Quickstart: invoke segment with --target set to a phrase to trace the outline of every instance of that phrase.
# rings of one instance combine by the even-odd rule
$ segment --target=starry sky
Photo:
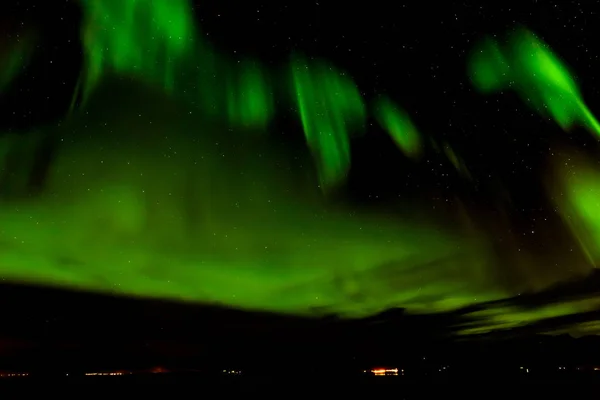
[[[577,131],[567,134],[520,103],[516,96],[479,96],[470,83],[466,71],[467,56],[476,40],[485,35],[500,37],[520,24],[539,34],[567,63],[575,73],[585,98],[594,110],[595,71],[597,66],[592,19],[596,12],[593,4],[572,2],[556,4],[533,2],[508,2],[500,5],[451,2],[431,8],[418,3],[404,4],[399,8],[391,5],[331,7],[320,3],[284,5],[226,2],[196,2],[197,19],[208,40],[231,57],[256,56],[265,63],[276,67],[284,64],[293,50],[332,61],[352,76],[367,99],[384,93],[405,108],[424,136],[447,141],[464,160],[474,180],[466,184],[457,178],[453,166],[431,154],[421,164],[405,163],[374,121],[370,121],[370,139],[362,146],[357,146],[351,185],[354,195],[363,202],[425,194],[442,207],[457,193],[465,192],[475,200],[479,196],[497,196],[496,190],[499,184],[510,192],[517,231],[526,242],[536,239],[528,237],[545,230],[552,213],[537,194],[544,162],[565,144],[587,149],[595,143],[595,138]],[[40,37],[34,63],[20,78],[24,82],[3,98],[3,123],[8,130],[22,130],[59,117],[69,103],[80,63],[77,22],[79,12],[71,1],[43,2],[15,2],[13,14],[21,16],[22,32],[33,31]],[[388,179],[390,170],[398,171],[393,182]]]
[[[353,148],[353,163],[347,189],[349,198],[362,206],[382,209],[416,201],[426,204],[433,216],[452,214],[459,203],[476,216],[482,230],[492,238],[500,251],[509,248],[531,252],[544,265],[561,263],[558,253],[570,252],[575,243],[567,235],[554,206],[543,189],[543,179],[549,160],[574,151],[588,155],[598,154],[598,139],[577,128],[567,133],[526,106],[513,94],[483,96],[475,91],[466,72],[467,57],[475,42],[485,34],[498,38],[521,24],[540,35],[574,72],[586,102],[592,111],[600,109],[600,69],[597,18],[600,8],[595,2],[563,1],[444,2],[433,6],[424,2],[379,2],[338,5],[332,3],[290,1],[286,3],[224,0],[218,1],[195,1],[196,17],[206,38],[222,52],[232,57],[254,56],[273,68],[284,65],[292,51],[299,51],[314,57],[330,60],[351,75],[366,99],[386,94],[405,109],[424,136],[450,144],[468,169],[472,179],[465,180],[447,159],[433,152],[426,153],[419,163],[402,157],[389,138],[373,120],[368,123],[369,138]],[[81,63],[81,46],[78,39],[78,9],[71,0],[11,1],[3,10],[0,51],[6,48],[18,35],[31,34],[36,36],[36,50],[32,63],[18,79],[18,84],[0,98],[0,127],[7,132],[25,132],[60,119],[68,107]],[[595,276],[574,286],[490,306],[490,311],[518,304],[533,308],[581,293],[593,293],[599,281]],[[58,312],[47,307],[26,325],[20,317],[12,316],[27,326],[45,326],[43,335],[59,335],[70,328],[75,312]],[[154,332],[172,329],[172,333],[191,327],[172,324],[166,316],[140,312],[140,320],[152,321]],[[580,320],[555,321],[554,325],[541,323],[533,331],[564,331],[568,322],[576,325],[596,315],[589,313]],[[587,322],[583,332],[596,332]],[[427,331],[432,325],[425,323],[418,331]],[[288,121],[286,127],[292,130],[300,128]],[[92,305],[102,301],[85,297]],[[7,24],[11,19],[21,24]],[[504,279],[517,279],[508,274]]]
[[[499,254],[511,253],[506,246],[533,254],[539,261],[540,268],[534,273],[551,275],[553,269],[571,269],[570,261],[561,260],[560,254],[572,253],[576,245],[566,234],[564,226],[543,185],[547,170],[553,159],[576,153],[593,155],[597,153],[597,139],[582,129],[574,129],[568,133],[523,104],[522,100],[512,93],[482,97],[473,87],[466,72],[468,56],[477,40],[485,34],[502,41],[506,33],[523,25],[538,34],[566,63],[576,77],[584,97],[592,110],[596,109],[598,56],[593,19],[598,11],[593,3],[557,2],[487,2],[449,2],[432,7],[424,3],[380,4],[367,7],[359,3],[342,7],[318,3],[295,6],[243,4],[241,13],[234,4],[202,2],[197,3],[201,25],[211,41],[234,54],[255,54],[275,65],[284,62],[291,49],[332,60],[350,73],[367,99],[385,93],[405,108],[422,134],[435,140],[448,142],[464,161],[472,179],[464,180],[446,159],[430,152],[417,164],[401,158],[374,121],[370,122],[370,138],[355,146],[349,190],[356,202],[382,208],[390,203],[418,201],[429,205],[431,215],[456,214],[456,203],[466,205],[498,247]],[[514,259],[507,258],[505,268],[510,269]]]

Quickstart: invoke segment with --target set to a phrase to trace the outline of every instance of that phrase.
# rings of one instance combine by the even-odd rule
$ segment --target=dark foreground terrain
[[[213,376],[202,374],[150,374],[122,376],[36,377],[5,379],[0,384],[3,394],[17,393],[21,396],[29,392],[38,393],[41,387],[50,392],[54,388],[64,388],[76,390],[82,386],[111,390],[129,386],[143,387],[148,386],[170,386],[177,391],[168,393],[175,398],[179,392],[183,396],[191,389],[212,395],[245,394],[272,394],[286,396],[311,395],[366,396],[393,395],[399,399],[423,399],[436,397],[473,394],[487,398],[501,398],[517,390],[521,393],[523,389],[533,389],[537,395],[544,393],[550,394],[565,389],[572,398],[597,398],[597,390],[589,390],[589,386],[600,386],[600,379],[592,379],[588,377],[567,377],[560,379],[538,377],[534,379],[509,379],[505,377],[489,377],[484,380],[466,377],[453,379],[429,380],[417,379],[411,380],[400,377],[346,376],[242,376]]]

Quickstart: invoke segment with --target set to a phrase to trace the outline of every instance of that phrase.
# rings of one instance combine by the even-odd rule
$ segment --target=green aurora
[[[406,113],[386,97],[367,105],[350,76],[330,64],[293,54],[286,71],[269,71],[256,59],[234,64],[204,41],[186,0],[81,0],[84,12],[82,33],[86,61],[78,84],[83,100],[60,124],[23,137],[3,136],[1,157],[16,152],[22,156],[22,167],[1,190],[5,195],[0,208],[0,275],[9,280],[106,293],[187,301],[298,315],[360,317],[403,306],[409,312],[441,312],[516,295],[517,290],[497,281],[498,265],[485,235],[466,217],[452,227],[435,220],[372,215],[328,202],[327,192],[344,181],[349,168],[351,137],[362,133],[369,110],[407,156],[417,157],[424,146],[421,135]],[[474,51],[469,68],[475,87],[486,93],[512,88],[532,100],[534,108],[549,114],[565,129],[579,122],[598,135],[598,123],[584,104],[573,80],[559,61],[533,34],[521,29],[505,49],[489,39]],[[571,271],[555,271],[544,278],[530,277],[517,291],[539,291],[561,281],[583,276],[594,269],[600,253],[598,233],[600,223],[592,206],[598,204],[594,173],[571,188],[573,180],[561,180],[561,192],[578,193],[560,205],[587,258]],[[297,109],[307,144],[305,157],[293,158],[287,150],[270,144],[267,133],[279,101]],[[25,199],[20,195],[31,172],[31,156],[46,136],[59,143],[41,194]],[[487,329],[505,329],[550,315],[588,310],[589,304],[572,303],[555,312],[526,313],[509,310],[481,317],[491,321]],[[531,260],[519,259],[519,269],[533,269]],[[458,169],[462,167],[451,149],[443,147]],[[482,329],[465,326],[462,334],[481,333]],[[14,74],[6,67],[1,79],[10,80]],[[22,60],[17,48],[10,60]]]

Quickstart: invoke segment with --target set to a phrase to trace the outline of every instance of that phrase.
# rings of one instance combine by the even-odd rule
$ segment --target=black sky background
[[[272,68],[284,69],[292,50],[328,60],[351,74],[367,101],[385,93],[409,112],[419,130],[428,137],[449,143],[463,159],[474,179],[465,182],[445,158],[429,150],[418,164],[404,159],[377,125],[370,120],[367,139],[356,143],[349,191],[355,202],[375,206],[401,199],[424,198],[441,208],[458,197],[483,213],[497,200],[499,187],[511,194],[510,225],[497,235],[516,235],[522,246],[542,250],[548,245],[547,236],[538,239],[539,232],[553,232],[559,224],[558,217],[545,197],[541,180],[551,153],[559,154],[565,145],[592,154],[598,150],[597,139],[577,128],[568,134],[527,107],[516,95],[481,96],[471,87],[466,72],[467,56],[476,40],[487,34],[501,37],[520,24],[536,32],[573,70],[591,111],[600,111],[600,45],[598,40],[599,2],[545,2],[529,1],[509,2],[366,2],[344,3],[295,1],[281,2],[209,0],[194,2],[200,28],[215,48],[231,57],[255,56]],[[105,297],[5,286],[0,294],[5,311],[1,330],[8,336],[39,343],[68,343],[86,336],[92,343],[98,338],[124,338],[142,348],[146,340],[178,339],[193,342],[197,336],[225,342],[241,336],[291,338],[298,337],[303,325],[303,336],[320,340],[340,334],[335,321],[303,323],[274,317],[154,302],[109,299]],[[23,132],[58,121],[68,106],[80,66],[81,50],[78,40],[78,11],[74,1],[61,0],[9,2],[1,6],[0,21],[21,20],[23,30],[35,31],[40,42],[33,62],[10,91],[0,98],[0,126],[4,131]],[[407,338],[444,336],[455,317],[405,318],[395,313],[391,319],[399,322],[386,330]],[[4,41],[10,41],[15,32],[5,28]],[[286,121],[285,128],[299,130],[299,126]]]

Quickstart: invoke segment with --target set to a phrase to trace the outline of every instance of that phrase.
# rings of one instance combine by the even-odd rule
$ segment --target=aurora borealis
[[[57,124],[43,126],[22,135],[6,133],[0,149],[5,164],[14,159],[9,179],[2,179],[0,214],[0,275],[8,280],[111,294],[165,299],[305,316],[365,317],[398,306],[410,313],[438,313],[546,290],[592,274],[598,261],[596,166],[591,155],[565,149],[563,158],[547,161],[546,194],[565,226],[564,241],[570,252],[549,251],[541,257],[505,236],[499,248],[494,231],[510,223],[504,203],[488,215],[455,196],[442,217],[424,202],[394,203],[390,208],[361,207],[341,195],[354,166],[352,147],[369,136],[369,123],[376,122],[401,156],[418,166],[428,162],[427,152],[436,153],[456,170],[464,186],[475,186],[469,171],[477,168],[461,158],[460,147],[422,129],[410,109],[392,96],[367,96],[339,63],[293,50],[286,65],[273,66],[253,55],[236,60],[209,40],[185,0],[82,0],[81,42],[85,53],[72,108]],[[521,105],[569,132],[579,125],[592,137],[600,132],[597,121],[561,57],[531,31],[520,27],[500,44],[491,38],[474,44],[463,69],[480,99],[517,92]],[[525,312],[512,305],[473,313],[480,321],[475,327],[465,324],[457,332],[470,334],[508,328],[545,318],[595,310],[597,302],[578,299]],[[274,120],[289,111],[304,136],[302,148],[274,140]],[[53,144],[50,158],[41,173],[35,168],[35,156],[49,139]],[[9,80],[26,43],[11,50],[9,67],[0,77]],[[30,184],[32,173],[44,182],[32,194]],[[390,170],[381,173],[390,179],[405,172]],[[503,187],[492,194],[494,199],[507,195]]]

